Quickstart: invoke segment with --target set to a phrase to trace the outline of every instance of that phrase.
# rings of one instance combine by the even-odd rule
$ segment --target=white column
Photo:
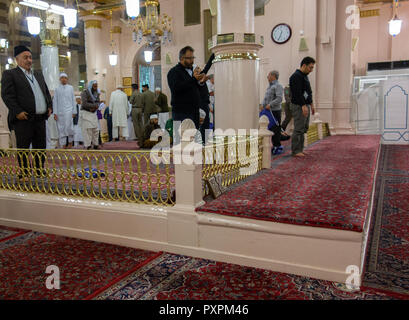
[[[98,16],[86,16],[82,18],[85,23],[85,28],[84,32],[85,38],[86,63],[87,67],[87,81],[96,80],[102,83],[103,78],[102,73],[102,69],[109,65],[108,56],[106,56],[106,60],[103,60],[102,58],[105,52],[104,47],[105,43],[102,43],[102,31],[101,33],[103,17]]]
[[[59,64],[58,47],[46,45],[42,45],[41,50],[41,54],[40,58],[42,69],[43,74],[47,85],[50,91],[54,91],[58,87],[59,83]]]
[[[215,65],[215,127],[223,130],[230,129],[245,129],[249,130],[258,128],[259,79],[259,73],[260,65],[257,53],[262,46],[260,37],[254,34],[254,0],[218,0],[218,35],[213,38],[213,44],[212,51],[216,54]]]
[[[352,134],[353,132],[350,122],[351,102],[350,102],[353,72],[352,71],[352,30],[347,29],[346,24],[348,16],[345,11],[347,7],[354,4],[354,0],[340,0],[336,1],[326,0],[320,0],[318,6],[318,37],[317,76],[317,87],[315,91],[316,108],[320,115],[324,123],[330,123],[331,133],[336,134]]]
[[[193,158],[193,151],[188,148],[192,141],[191,137],[185,136],[184,133],[187,130],[195,130],[195,124],[189,119],[182,122],[181,127],[181,143],[173,147],[175,166],[175,177],[176,199],[176,204],[168,214],[168,223],[167,234],[169,243],[184,246],[198,246],[198,233],[196,208],[204,204],[203,198],[202,181],[202,164],[189,163]],[[196,152],[202,153],[201,145],[198,145]]]
[[[69,83],[73,86],[74,90],[75,91],[79,91],[78,87],[80,78],[79,69],[79,62],[78,51],[73,50],[72,52],[71,50],[71,56],[68,67]]]
[[[7,121],[8,110],[4,103],[2,99],[0,97],[0,149],[5,149],[9,148],[9,133]]]
[[[217,28],[218,34],[224,34],[233,32],[240,33],[254,33],[254,1],[250,0],[218,0],[217,5],[218,14],[217,19]]]

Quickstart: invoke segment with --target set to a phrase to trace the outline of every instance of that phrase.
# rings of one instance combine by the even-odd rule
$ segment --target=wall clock
[[[290,26],[286,24],[282,23],[283,24],[279,24],[273,28],[271,35],[272,40],[277,44],[283,44],[289,41],[292,35],[292,30]]]

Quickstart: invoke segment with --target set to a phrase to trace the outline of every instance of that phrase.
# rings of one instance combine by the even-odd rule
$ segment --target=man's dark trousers
[[[46,149],[46,132],[45,115],[35,115],[33,116],[29,116],[29,120],[19,120],[13,123],[13,128],[15,132],[16,140],[18,149],[29,149],[31,144],[32,149]],[[24,169],[23,173],[28,174],[30,168],[29,161],[29,152],[25,151],[19,151],[19,155],[18,160],[19,160],[20,168]],[[44,150],[38,154],[33,154],[33,164],[35,169],[44,169],[45,155]],[[36,170],[39,175],[41,170]]]

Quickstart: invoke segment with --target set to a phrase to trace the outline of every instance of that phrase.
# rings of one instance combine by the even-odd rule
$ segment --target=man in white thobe
[[[60,73],[60,86],[56,89],[54,93],[53,104],[53,108],[54,118],[57,122],[57,126],[59,135],[60,147],[67,148],[66,146],[68,137],[68,148],[72,148],[74,137],[73,119],[77,113],[76,106],[76,102],[73,87],[68,84],[68,77],[66,73]]]
[[[129,136],[127,119],[128,117],[129,108],[127,96],[122,90],[124,88],[119,84],[116,91],[112,92],[109,105],[109,114],[112,115],[112,132],[114,140],[118,139],[118,134],[121,141],[125,140]]]
[[[58,144],[58,133],[57,122],[55,121],[54,114],[51,114],[47,121],[46,122],[46,133],[47,149],[56,149]]]

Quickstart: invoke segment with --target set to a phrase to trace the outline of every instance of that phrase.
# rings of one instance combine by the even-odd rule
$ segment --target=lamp
[[[390,35],[394,37],[400,34],[402,25],[402,20],[399,20],[396,16],[390,21],[389,22],[389,31]]]
[[[40,21],[41,21],[39,17],[31,16],[30,16],[25,19],[27,19],[28,29],[29,33],[35,36],[39,34],[40,32]]]
[[[116,66],[118,61],[118,55],[115,54],[114,47],[114,42],[112,38],[112,30],[113,32],[112,23],[112,9],[110,12],[111,17],[110,26],[110,34],[111,44],[112,52],[109,56],[109,61],[111,66]]]
[[[116,66],[118,61],[118,57],[114,52],[114,50],[110,56],[109,54],[109,61],[111,66]]]
[[[34,0],[22,0],[24,1],[20,1],[19,4],[22,5],[37,9],[42,10],[46,10],[49,8],[49,4],[47,2]]]
[[[51,4],[49,9],[47,10],[50,12],[60,15],[64,15],[65,11],[64,7],[59,6],[57,5]]]
[[[402,26],[402,20],[399,19],[397,14],[398,6],[399,5],[398,0],[394,0],[394,15],[393,19],[389,21],[389,34],[394,37],[395,37],[400,34]]]
[[[10,64],[13,64],[13,60],[10,56],[7,61],[9,65]]]
[[[2,38],[1,40],[0,38],[0,48],[8,48],[8,43],[7,39]]]
[[[148,64],[152,62],[153,56],[153,51],[149,49],[144,51],[144,56],[145,60]]]
[[[69,35],[69,31],[67,27],[63,27],[61,30],[61,34],[65,37],[67,37]]]
[[[140,13],[139,0],[126,0],[126,12],[127,14],[131,19],[135,19]]]
[[[76,27],[77,23],[77,9],[67,8],[64,11],[64,22],[65,26],[71,30],[71,29]]]

